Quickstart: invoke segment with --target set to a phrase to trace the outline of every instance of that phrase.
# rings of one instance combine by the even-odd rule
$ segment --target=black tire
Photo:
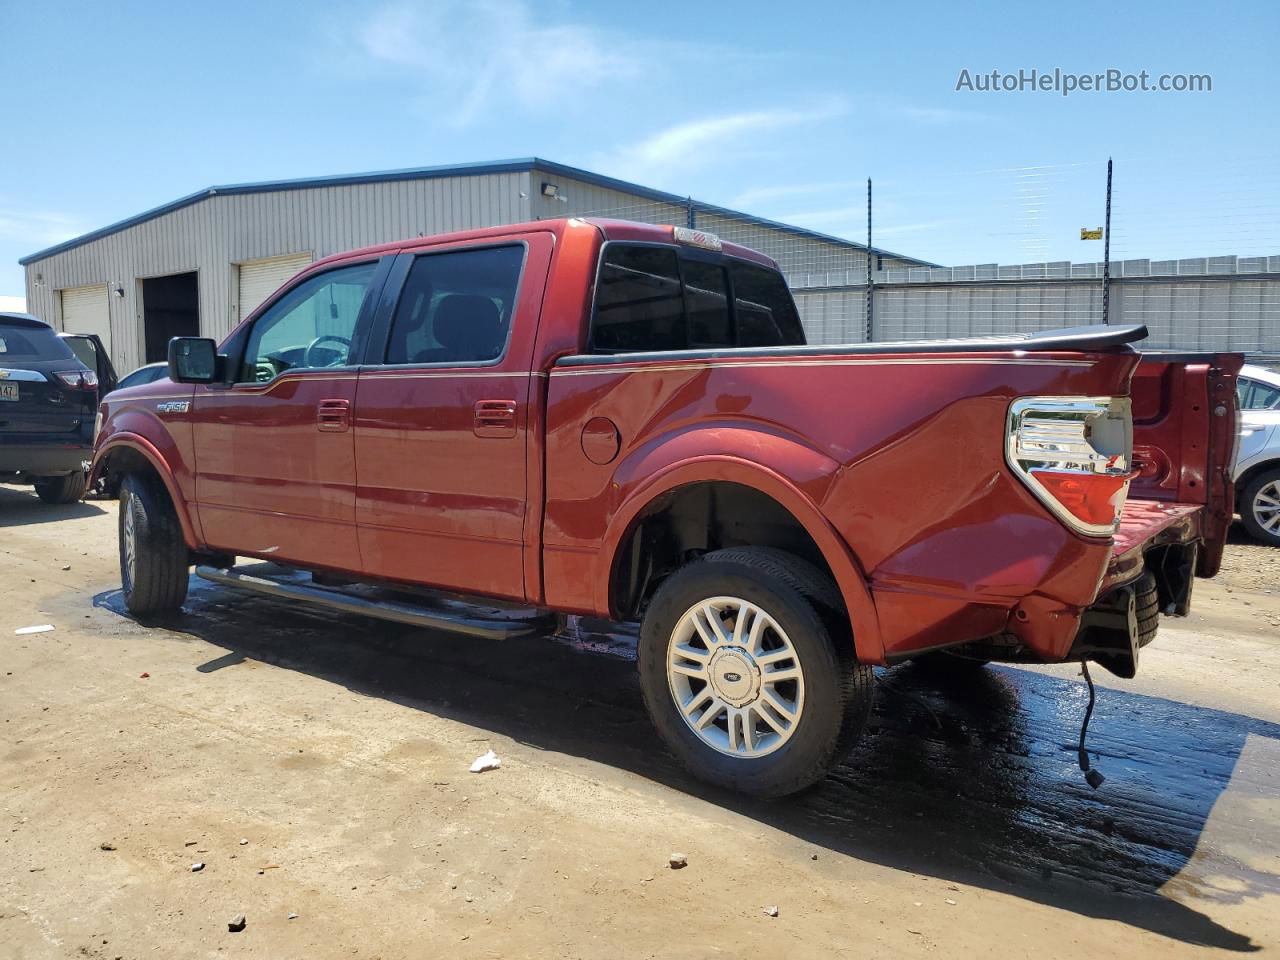
[[[1263,518],[1259,516],[1257,500],[1264,489],[1274,484],[1280,491],[1280,467],[1260,472],[1245,486],[1239,499],[1238,508],[1244,525],[1250,536],[1262,543],[1280,548],[1280,528],[1273,532],[1263,527]],[[1275,514],[1271,514],[1266,517],[1269,522],[1273,521]]]
[[[70,504],[82,500],[86,492],[87,476],[81,469],[67,475],[36,478],[34,482],[35,491],[42,501],[52,504]]]
[[[720,786],[759,797],[778,797],[799,791],[821,779],[855,745],[869,717],[874,693],[872,669],[856,662],[839,592],[830,578],[803,560],[772,548],[731,548],[713,552],[677,571],[663,582],[648,605],[642,625],[638,651],[640,683],[650,717],[667,746],[696,777]],[[668,647],[679,620],[700,601],[719,596],[737,597],[766,611],[789,636],[804,683],[803,708],[788,739],[770,753],[748,758],[721,753],[694,733],[679,711],[667,674]]]
[[[119,520],[119,549],[123,595],[128,608],[135,616],[179,610],[186,597],[189,575],[189,557],[177,516],[167,491],[156,478],[141,474],[129,474],[121,485]],[[132,535],[132,561],[129,556],[128,539]]]
[[[1154,640],[1158,631],[1160,616],[1159,596],[1156,578],[1152,572],[1146,570],[1134,584],[1135,596],[1135,614],[1138,625],[1139,647],[1144,647]]]

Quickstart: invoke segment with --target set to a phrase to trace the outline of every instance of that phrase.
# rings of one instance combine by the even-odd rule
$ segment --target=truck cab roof
[[[374,245],[325,257],[310,266],[309,270],[333,264],[428,247],[503,237],[535,230],[548,231],[559,236],[568,230],[588,228],[597,229],[606,241],[619,241],[672,244],[681,242],[676,235],[678,228],[672,225],[652,224],[605,218],[565,217],[443,233]],[[773,269],[778,269],[776,261],[761,253],[741,245],[716,239],[723,254],[757,263]]]

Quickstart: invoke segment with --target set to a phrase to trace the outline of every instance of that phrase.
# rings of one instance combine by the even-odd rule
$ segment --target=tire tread
[[[77,471],[70,474],[54,477],[42,477],[35,480],[34,485],[35,490],[40,499],[47,503],[63,505],[75,503],[83,499],[87,488],[87,478],[83,471]]]
[[[131,612],[138,614],[160,613],[179,609],[186,598],[189,579],[189,567],[187,549],[176,513],[167,492],[156,478],[141,474],[131,474],[123,482],[120,510],[134,510],[136,565],[132,590],[126,592],[126,603]],[[123,545],[121,545],[121,561],[124,565]]]

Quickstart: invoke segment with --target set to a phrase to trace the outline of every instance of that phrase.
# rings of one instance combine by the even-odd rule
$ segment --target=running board
[[[458,613],[432,610],[397,601],[368,599],[338,590],[278,580],[246,573],[235,568],[221,569],[208,566],[197,566],[195,571],[198,576],[208,581],[269,596],[306,602],[353,614],[391,621],[424,628],[461,633],[486,639],[503,640],[546,633],[554,629],[552,621],[545,616],[506,620],[469,616]]]

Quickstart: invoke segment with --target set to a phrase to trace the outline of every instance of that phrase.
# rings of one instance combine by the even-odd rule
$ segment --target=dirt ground
[[[882,672],[875,722],[848,761],[814,791],[779,803],[756,803],[699,786],[659,748],[644,717],[625,637],[492,643],[355,620],[194,582],[183,614],[147,625],[125,616],[117,591],[114,503],[48,507],[22,489],[0,486],[0,958],[661,957],[1170,956],[1249,952],[1280,945],[1280,551],[1234,542],[1223,577],[1197,583],[1194,615],[1165,623],[1135,682],[1102,676],[1089,747],[1107,782],[1095,793],[1081,780],[1074,749],[1086,696],[1076,668],[989,668],[968,681],[938,680],[909,665]],[[500,770],[472,775],[466,767],[490,747],[503,759]],[[16,636],[15,628],[49,623],[54,631]],[[671,852],[687,855],[687,868],[668,869]],[[242,913],[247,927],[230,933],[227,922]]]

